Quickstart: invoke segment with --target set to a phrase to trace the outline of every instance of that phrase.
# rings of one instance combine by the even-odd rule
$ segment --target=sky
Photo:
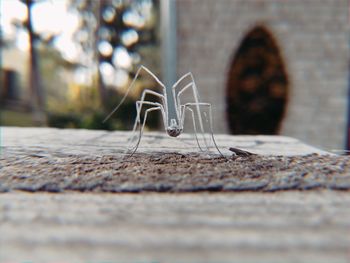
[[[33,13],[33,26],[36,31],[44,35],[59,34],[54,44],[66,59],[73,61],[77,60],[77,56],[79,55],[78,49],[72,40],[72,35],[78,26],[79,20],[76,14],[67,11],[67,6],[68,0],[49,0],[36,3],[33,7],[32,11]],[[16,31],[15,27],[12,23],[15,19],[24,21],[27,17],[26,6],[18,0],[0,0],[0,19],[4,39],[14,39],[17,47],[21,50],[25,51],[29,49],[28,35],[25,30]]]

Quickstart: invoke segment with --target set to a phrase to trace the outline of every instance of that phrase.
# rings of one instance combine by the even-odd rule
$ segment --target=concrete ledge
[[[118,155],[124,152],[127,146],[126,140],[130,137],[130,132],[116,131],[113,132],[103,131],[67,129],[42,128],[26,128],[4,127],[1,129],[2,135],[2,145],[5,149],[5,153],[10,150],[15,150],[19,148],[45,151],[58,152],[65,155],[74,154],[78,154],[94,156],[101,156],[105,154],[111,154]],[[303,143],[296,139],[283,136],[235,136],[218,134],[215,138],[220,149],[225,155],[233,155],[229,150],[230,147],[237,147],[243,149],[262,155],[282,155],[287,156],[316,154],[329,154],[329,153]],[[183,134],[176,138],[169,137],[163,132],[145,132],[142,138],[138,151],[140,153],[168,152],[187,153],[198,153],[199,150],[194,136],[189,134]],[[212,147],[214,154],[217,153]]]
[[[291,138],[275,136],[238,136],[220,135],[216,136],[219,147],[225,153],[226,159],[214,151],[201,153],[197,149],[195,139],[186,134],[177,140],[159,133],[146,133],[138,152],[132,157],[123,153],[129,132],[114,132],[79,130],[63,130],[44,128],[3,128],[3,144],[1,161],[0,191],[4,192],[18,190],[34,192],[41,191],[55,192],[72,191],[117,192],[141,192],[145,191],[164,192],[227,191],[268,191],[325,189],[350,190],[350,162],[348,157],[331,155]],[[251,151],[256,154],[248,156],[234,156],[227,148],[232,146]]]
[[[138,154],[130,158],[123,153],[127,132],[115,132],[37,128],[5,128],[1,129],[3,141],[0,160],[0,191],[9,193],[0,193],[0,262],[203,262],[346,262],[350,260],[350,175],[350,163],[347,156],[330,155],[291,138],[279,137],[235,137],[223,135],[217,135],[219,147],[227,154],[225,159],[215,152],[199,154],[194,140],[188,135],[173,140],[159,133],[146,133]],[[257,154],[247,156],[233,156],[227,147],[237,147]],[[104,192],[121,192],[125,194],[113,194]]]

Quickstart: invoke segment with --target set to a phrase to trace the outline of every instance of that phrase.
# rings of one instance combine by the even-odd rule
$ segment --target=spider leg
[[[188,76],[191,78],[191,82],[184,87],[178,92],[177,97],[177,106],[179,109],[181,102],[180,96],[187,90],[191,88],[193,92],[194,96],[193,95],[196,107],[196,111],[198,118],[200,131],[202,135],[204,142],[207,148],[208,148],[208,145],[207,140],[205,137],[205,132],[203,122],[202,114],[200,109],[200,105],[198,91],[195,84],[193,77],[191,73],[187,73],[181,78],[179,80],[173,87],[173,94],[175,94],[175,89],[177,84],[181,82],[178,82]]]
[[[183,125],[185,118],[185,111],[186,109],[190,111],[192,116],[193,125],[195,138],[198,146],[200,150],[200,151],[204,151],[200,145],[197,134],[197,130],[196,126],[194,113],[193,108],[192,110],[189,106],[183,105],[181,105],[182,118],[181,120]]]
[[[142,65],[138,68],[138,69],[131,83],[123,97],[120,102],[107,116],[103,121],[103,123],[107,121],[119,108],[125,100],[127,97],[131,89],[133,88],[136,81],[141,71],[142,70],[146,71],[162,88],[163,89],[163,93],[166,94],[166,90],[165,86],[149,69]],[[166,104],[166,99],[164,102],[165,106]],[[161,95],[160,93],[159,95]]]
[[[179,108],[181,103],[180,100],[180,95],[189,88],[192,87],[193,94],[194,100],[197,104],[198,102],[199,104],[200,100],[198,92],[193,75],[191,72],[189,72],[185,74],[180,78],[178,80],[172,87],[172,94],[174,98],[174,101],[176,101],[178,107],[176,108]],[[177,95],[175,97],[177,85],[178,86],[185,78],[189,78],[191,82],[181,89]],[[203,127],[201,118],[200,120],[200,124],[201,128]],[[199,108],[197,108],[197,113],[199,112]]]
[[[165,126],[166,120],[166,116],[164,108],[160,103],[148,101],[141,101],[141,100],[136,102],[136,106],[137,116],[136,116],[132,132],[132,136],[129,138],[129,142],[131,142],[135,136],[134,135],[137,128],[137,125],[140,124],[141,120],[140,121],[141,110],[143,105],[148,105],[158,107],[160,107],[162,115],[164,127],[167,127]]]
[[[162,109],[162,114],[163,120],[165,127],[166,120],[166,116],[165,112],[166,108],[166,101],[165,96],[161,94],[149,89],[145,89],[142,93],[141,98],[137,103],[136,101],[137,118],[136,116],[135,122],[133,128],[133,132],[132,132],[133,134],[135,130],[137,125],[137,120],[139,117],[141,109],[138,108],[143,106],[141,105],[143,104],[152,105],[161,106],[163,110]],[[158,97],[162,99],[163,105],[160,104],[156,102],[153,102],[145,100],[145,96],[148,94],[153,95]],[[152,104],[155,103],[157,104]]]
[[[163,105],[166,107],[167,103],[166,105],[166,99],[164,95],[154,91],[150,89],[144,89],[142,93],[140,101],[145,101],[145,97],[147,94],[152,95],[158,97],[162,100]]]
[[[224,156],[220,150],[218,146],[214,137],[213,126],[212,115],[212,111],[211,104],[209,103],[188,103],[184,104],[184,107],[196,106],[197,107],[203,106],[208,107],[209,111],[209,125],[211,136],[211,138],[217,151],[221,154],[220,155],[224,157]]]
[[[162,111],[163,114],[164,112],[164,108],[163,110],[162,105],[154,107],[151,108],[148,108],[145,112],[144,118],[142,126],[140,126],[140,129],[138,139],[136,144],[132,150],[131,151],[130,157],[133,156],[136,151],[137,150],[140,143],[143,132],[147,118],[149,112],[158,110]],[[140,125],[140,118],[138,118],[138,122]],[[144,101],[144,104],[146,104],[146,101]],[[154,105],[152,104],[154,103],[150,104],[148,105]],[[140,108],[141,110],[141,107]]]

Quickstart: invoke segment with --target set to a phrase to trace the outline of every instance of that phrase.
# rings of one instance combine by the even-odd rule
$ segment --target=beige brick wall
[[[225,111],[225,93],[228,68],[237,48],[247,32],[257,25],[264,25],[273,33],[282,53],[290,82],[290,96],[285,119],[283,120],[281,134],[298,138],[313,145],[328,149],[343,149],[346,137],[349,48],[349,36],[348,5],[347,0],[197,0],[177,0],[177,30],[178,44],[177,49],[178,55],[177,72],[179,76],[189,71],[194,74],[202,100],[211,102],[214,109],[215,132],[220,133],[228,133]]]

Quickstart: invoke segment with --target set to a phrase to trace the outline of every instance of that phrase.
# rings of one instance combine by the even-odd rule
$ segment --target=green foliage
[[[132,129],[136,115],[135,102],[131,99],[126,99],[123,104],[123,105],[107,122],[103,123],[103,121],[107,114],[102,108],[99,102],[97,89],[92,87],[82,87],[82,89],[76,97],[72,98],[69,105],[60,107],[60,111],[53,112],[49,114],[49,126],[61,128],[76,128],[95,129],[118,130],[128,130]],[[122,97],[118,92],[109,88],[108,93],[107,107],[111,109],[118,105]]]
[[[39,50],[40,58],[40,69],[42,81],[45,90],[47,101],[46,100],[47,111],[54,111],[62,106],[67,100],[68,87],[67,83],[64,79],[71,73],[69,73],[71,65],[67,61],[63,59],[61,55],[57,50],[50,46],[46,46],[42,45]]]
[[[34,122],[33,124],[31,113],[29,112],[22,112],[10,110],[7,110],[1,109],[1,120],[0,124],[3,126],[17,126],[24,127],[33,126]]]
[[[96,129],[113,130],[118,128],[118,123],[114,122],[110,122],[102,123],[105,116],[103,112],[94,112],[90,114],[65,113],[49,113],[49,126],[53,127],[62,128],[77,128],[92,129]]]

